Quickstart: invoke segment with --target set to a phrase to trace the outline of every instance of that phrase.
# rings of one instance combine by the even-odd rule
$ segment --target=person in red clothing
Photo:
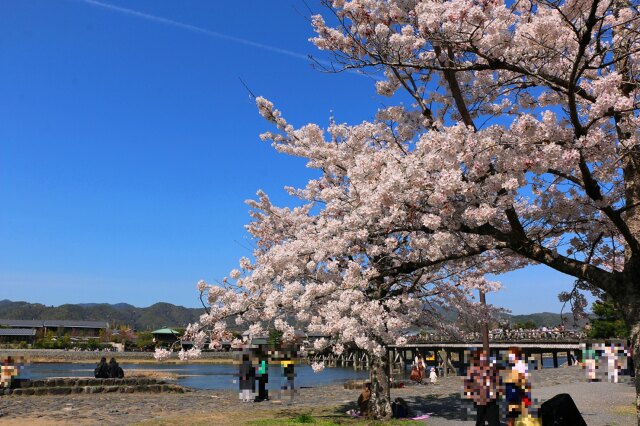
[[[416,381],[421,384],[424,377],[425,365],[425,363],[422,354],[418,353],[415,358],[414,360],[414,364],[417,369],[419,376],[418,374],[418,378]]]

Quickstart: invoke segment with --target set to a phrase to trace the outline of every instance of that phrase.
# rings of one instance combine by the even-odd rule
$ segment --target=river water
[[[180,376],[175,382],[180,385],[198,389],[225,390],[238,389],[237,376],[238,366],[230,364],[128,364],[122,364],[126,374],[128,370],[144,370],[164,372]],[[368,379],[368,372],[347,367],[325,368],[321,373],[314,373],[309,365],[299,364],[295,366],[296,378],[296,385],[302,387],[311,387],[332,384],[340,384],[351,379]],[[36,363],[26,366],[20,377],[25,378],[38,379],[54,377],[93,377],[96,363]],[[551,358],[543,358],[543,368],[553,368],[553,363]],[[559,357],[559,364],[566,362],[566,358]],[[409,367],[405,374],[401,379],[407,380]],[[275,370],[269,376],[275,380]],[[529,364],[530,369],[534,369],[534,364]]]
[[[122,365],[126,375],[128,369],[139,370],[145,370],[165,372],[180,375],[176,382],[180,385],[200,389],[230,390],[238,389],[237,377],[238,367],[231,364],[127,364]],[[319,373],[314,373],[309,365],[301,364],[295,366],[296,378],[296,386],[303,387],[311,387],[332,384],[339,384],[351,379],[363,379],[368,378],[368,372],[360,370],[356,371],[351,368],[327,368]],[[54,377],[93,377],[95,364],[62,363],[58,364],[35,363],[25,367],[24,371],[19,377],[24,378],[39,379]],[[273,374],[270,374],[270,383],[272,380]]]

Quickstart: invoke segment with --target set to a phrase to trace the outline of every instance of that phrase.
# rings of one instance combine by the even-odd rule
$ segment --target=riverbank
[[[153,352],[124,352],[102,351],[80,351],[53,349],[0,349],[0,359],[8,356],[15,357],[23,356],[28,362],[37,363],[85,363],[98,362],[102,356],[108,358],[115,357],[120,364],[158,364],[159,362],[155,360]],[[189,360],[190,364],[230,364],[234,362],[233,353],[227,352],[203,352],[199,359]],[[173,353],[170,358],[161,362],[165,364],[172,364],[183,363],[179,359],[177,353]]]
[[[288,400],[280,401],[275,400],[252,404],[240,403],[237,391],[196,391],[184,394],[110,394],[27,397],[12,396],[0,398],[0,422],[9,425],[30,424],[34,426],[64,424],[72,422],[77,425],[94,424],[137,424],[150,425],[183,424],[191,425],[200,424],[246,425],[261,419],[288,419],[302,413],[343,423],[351,421],[345,411],[355,408],[359,391],[344,389],[340,384],[298,389],[293,405],[287,405]],[[579,366],[557,369],[548,369],[532,372],[533,384],[533,397],[541,403],[559,393],[570,393],[589,426],[617,425],[622,426],[635,424],[634,398],[635,392],[633,385],[628,383],[587,383],[584,378],[584,372]],[[460,396],[462,385],[462,377],[440,378],[438,385],[412,386],[392,390],[392,398],[403,397],[415,414],[432,413],[429,419],[420,424],[443,426],[475,423],[469,420],[465,421]]]

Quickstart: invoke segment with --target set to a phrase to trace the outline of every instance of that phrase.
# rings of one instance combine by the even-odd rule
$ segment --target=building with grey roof
[[[32,328],[0,328],[0,342],[3,343],[18,342],[23,341],[29,343],[33,343],[35,339],[36,334],[36,330]]]
[[[5,330],[28,329],[33,330],[34,335],[42,336],[46,335],[49,330],[56,335],[61,336],[67,334],[73,337],[98,337],[101,331],[109,328],[108,322],[104,321],[68,320],[20,320],[0,319],[0,330]]]

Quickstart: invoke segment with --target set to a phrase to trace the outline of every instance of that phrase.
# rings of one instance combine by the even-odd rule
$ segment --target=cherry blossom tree
[[[474,290],[492,291],[499,285],[485,279],[484,274],[500,255],[494,252],[486,253],[486,262],[468,259],[462,254],[444,268],[414,267],[409,265],[430,258],[429,264],[437,265],[444,255],[438,248],[430,254],[409,233],[396,229],[393,224],[367,223],[374,217],[383,218],[392,213],[387,205],[374,207],[382,210],[373,216],[363,213],[378,203],[366,205],[354,186],[341,184],[332,176],[323,173],[321,178],[310,182],[305,190],[290,190],[305,204],[295,209],[275,207],[265,193],[259,192],[259,200],[249,202],[254,220],[247,228],[257,243],[254,263],[243,257],[240,262],[240,270],[234,268],[220,286],[199,282],[200,293],[206,296],[211,309],[195,324],[190,325],[186,333],[203,343],[209,333],[216,342],[226,330],[228,318],[234,318],[238,325],[248,326],[250,337],[266,334],[267,329],[275,329],[282,333],[282,340],[286,342],[295,340],[294,325],[331,337],[317,340],[314,344],[315,351],[330,350],[339,356],[351,346],[365,351],[371,358],[373,388],[370,413],[377,419],[391,416],[390,399],[388,345],[407,343],[406,335],[415,327],[440,328],[457,335],[457,328],[446,323],[441,315],[443,309],[453,308],[473,318],[485,318],[495,311],[473,301],[470,296]],[[265,115],[275,118],[280,115],[267,100],[257,99]],[[194,345],[194,349],[179,354],[182,359],[197,355],[200,345]],[[312,364],[314,371],[322,371],[323,364]],[[316,215],[311,212],[319,204],[324,205]],[[323,188],[324,194],[310,188]],[[282,118],[276,118],[284,126]]]
[[[257,243],[254,262],[244,259],[225,286],[200,286],[207,293],[212,310],[188,330],[195,335],[210,326],[214,336],[224,331],[224,318],[234,316],[256,334],[267,321],[288,336],[292,334],[291,319],[309,323],[310,328],[333,336],[333,350],[339,353],[349,341],[374,356],[374,417],[389,416],[385,345],[401,342],[410,325],[438,323],[436,305],[451,306],[481,318],[486,312],[467,297],[476,289],[489,290],[496,285],[485,280],[484,274],[505,272],[534,263],[547,265],[607,294],[617,305],[630,328],[633,339],[635,365],[640,375],[640,193],[639,98],[640,24],[637,3],[626,0],[350,0],[326,1],[327,13],[313,17],[316,47],[333,55],[333,71],[354,70],[383,77],[376,82],[377,93],[392,97],[401,90],[411,97],[411,105],[400,104],[375,111],[375,118],[357,125],[331,123],[324,129],[313,123],[295,129],[267,99],[257,98],[259,112],[277,128],[263,135],[279,152],[305,158],[321,175],[302,188],[287,188],[302,204],[292,209],[275,207],[264,193],[251,203],[253,222],[247,227]],[[638,406],[640,413],[640,381],[637,382]]]

